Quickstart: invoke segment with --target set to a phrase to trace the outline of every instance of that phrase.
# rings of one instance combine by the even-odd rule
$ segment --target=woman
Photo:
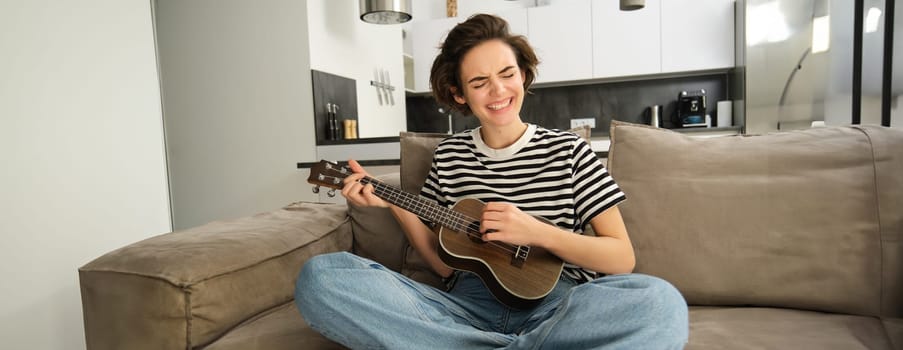
[[[448,292],[420,284],[371,261],[345,253],[321,255],[310,260],[299,275],[296,303],[310,326],[329,338],[352,348],[410,348],[414,349],[529,348],[567,349],[612,348],[639,349],[681,349],[688,339],[687,308],[681,295],[668,283],[655,277],[631,274],[635,264],[633,249],[617,205],[625,198],[586,142],[573,134],[524,123],[519,115],[526,90],[535,78],[536,55],[523,37],[510,35],[505,20],[489,15],[475,15],[451,30],[433,64],[430,81],[437,101],[479,118],[480,127],[450,136],[438,146],[422,195],[448,207],[467,197],[485,201],[479,228],[483,240],[545,248],[565,261],[565,268],[553,290],[536,306],[525,309],[511,309],[495,299],[476,274],[454,271],[439,259],[436,234],[417,217],[373,195],[373,187],[358,182],[366,173],[355,160],[349,163],[354,174],[347,177],[342,192],[348,201],[363,206],[389,207],[410,241],[437,274],[452,280]],[[578,234],[589,223],[597,236]],[[542,216],[552,223],[544,223],[533,216]]]

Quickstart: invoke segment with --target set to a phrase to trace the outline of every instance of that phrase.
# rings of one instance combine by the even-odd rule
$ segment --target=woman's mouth
[[[496,111],[503,109],[511,104],[513,98],[509,98],[509,99],[496,103],[488,105],[487,108],[491,110]]]

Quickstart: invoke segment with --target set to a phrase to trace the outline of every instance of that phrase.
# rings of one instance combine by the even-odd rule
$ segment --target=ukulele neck
[[[364,177],[359,181],[363,184],[371,184],[374,188],[374,194],[378,197],[390,203],[414,214],[423,219],[434,222],[443,226],[451,228],[458,228],[463,224],[461,215],[451,209],[441,206],[437,203],[424,197],[406,192],[377,180],[370,177]]]

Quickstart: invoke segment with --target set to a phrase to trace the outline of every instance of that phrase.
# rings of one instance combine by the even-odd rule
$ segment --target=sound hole
[[[468,238],[473,242],[482,244],[487,242],[482,240],[482,233],[479,232],[480,225],[480,221],[474,221],[468,226],[473,229],[472,230],[472,234],[468,234]],[[491,229],[490,232],[492,231]]]

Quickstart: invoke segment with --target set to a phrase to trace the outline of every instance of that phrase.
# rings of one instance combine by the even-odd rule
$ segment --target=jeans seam
[[[401,293],[407,301],[414,309],[418,310],[418,316],[421,320],[426,321],[435,321],[429,317],[421,304],[421,303],[416,302],[414,298],[407,293]],[[402,281],[395,276],[389,273],[392,283],[396,286],[396,290],[402,290],[406,287],[422,295],[426,299],[431,299],[425,295],[425,294],[419,287]],[[388,273],[388,271],[382,269],[376,268],[386,273]]]
[[[545,321],[551,323],[549,327],[542,332],[531,349],[540,349],[545,342],[552,330],[567,312],[570,307],[570,299],[574,289],[572,286],[563,297],[552,316]]]

